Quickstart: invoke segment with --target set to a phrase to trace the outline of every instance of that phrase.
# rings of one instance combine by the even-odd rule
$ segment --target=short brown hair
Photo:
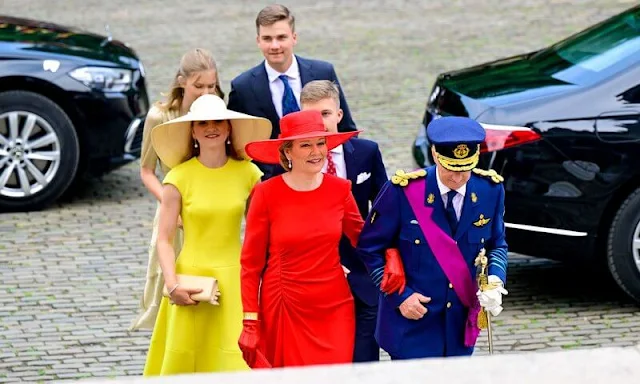
[[[289,167],[289,160],[286,155],[285,150],[291,149],[293,146],[293,141],[285,141],[280,145],[278,149],[279,153],[279,161],[281,165],[285,170],[290,171],[291,171],[291,167]]]
[[[340,108],[340,104],[339,95],[340,95],[338,86],[332,81],[328,80],[313,80],[308,83],[302,88],[300,96],[300,102],[301,104],[317,102],[331,97],[335,102],[338,108]]]
[[[291,28],[292,32],[295,32],[295,18],[290,12],[288,8],[283,5],[277,4],[272,4],[262,9],[258,14],[256,18],[256,31],[259,36],[260,26],[270,26],[274,24],[279,21],[286,20]]]

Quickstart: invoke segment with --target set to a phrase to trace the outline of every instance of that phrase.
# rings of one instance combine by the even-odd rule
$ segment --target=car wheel
[[[29,211],[41,209],[55,201],[67,189],[74,179],[78,169],[80,150],[78,138],[72,122],[63,110],[49,99],[36,93],[25,91],[7,91],[0,94],[0,211]]]
[[[610,271],[617,284],[629,295],[640,303],[640,189],[638,189],[627,198],[618,210],[613,220],[608,237],[607,248],[607,263]]]

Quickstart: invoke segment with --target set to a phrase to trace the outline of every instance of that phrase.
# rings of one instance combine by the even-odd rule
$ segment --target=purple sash
[[[477,288],[469,273],[468,266],[456,242],[435,223],[431,217],[433,208],[424,206],[424,202],[426,183],[425,179],[419,179],[411,182],[403,189],[410,205],[428,244],[440,266],[451,283],[457,295],[461,301],[469,310],[465,328],[465,347],[473,347],[480,332],[477,322],[478,315],[480,308],[478,300],[475,294]]]

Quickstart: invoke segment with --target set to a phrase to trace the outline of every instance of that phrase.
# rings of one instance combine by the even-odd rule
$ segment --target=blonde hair
[[[184,97],[184,90],[179,80],[181,76],[186,79],[198,72],[210,70],[214,70],[216,74],[215,94],[224,99],[224,94],[220,86],[220,79],[215,60],[211,52],[201,48],[196,48],[185,53],[181,58],[179,68],[175,76],[167,96],[167,101],[158,103],[158,105],[163,111],[174,110],[179,110]]]
[[[292,31],[295,32],[295,18],[290,12],[288,8],[283,5],[277,4],[272,4],[262,9],[258,14],[255,21],[256,25],[256,31],[259,36],[260,26],[270,26],[280,21],[285,20],[287,21]]]
[[[306,84],[301,90],[300,99],[301,104],[312,103],[329,98],[333,99],[335,101],[337,108],[340,108],[340,104],[339,95],[340,95],[338,86],[332,81],[328,80],[315,80]]]
[[[279,153],[279,160],[280,164],[285,170],[290,171],[291,171],[292,167],[289,167],[289,160],[286,155],[285,151],[290,150],[293,146],[293,141],[285,141],[280,145],[278,149]]]

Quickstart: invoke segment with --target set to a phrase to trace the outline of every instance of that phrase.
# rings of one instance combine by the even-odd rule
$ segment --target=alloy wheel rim
[[[49,185],[58,172],[60,165],[60,139],[49,123],[37,114],[25,111],[10,111],[0,115],[0,196],[14,198],[26,198],[42,191]]]
[[[632,241],[632,256],[635,263],[636,267],[640,273],[640,220],[636,225],[633,236]]]

